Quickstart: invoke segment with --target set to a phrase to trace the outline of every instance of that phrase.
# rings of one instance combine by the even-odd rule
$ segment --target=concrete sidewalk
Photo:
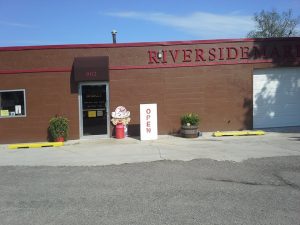
[[[127,163],[148,162],[160,160],[180,160],[187,161],[202,158],[207,158],[222,161],[226,160],[238,162],[251,158],[256,158],[300,155],[300,133],[290,133],[268,132],[265,136],[221,137],[212,137],[212,133],[204,133],[203,136],[195,139],[185,139],[180,137],[168,136],[159,136],[158,140],[154,141],[141,141],[134,138],[127,138],[119,140],[115,139],[107,139],[68,141],[65,146],[61,147],[47,148],[23,149],[12,150],[8,149],[7,145],[0,145],[0,166],[89,166],[119,164]]]

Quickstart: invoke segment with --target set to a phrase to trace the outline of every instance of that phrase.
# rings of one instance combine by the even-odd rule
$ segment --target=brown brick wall
[[[25,89],[26,95],[26,108],[27,116],[18,118],[0,118],[0,143],[30,142],[31,141],[47,141],[47,129],[50,118],[58,114],[66,115],[70,121],[70,139],[79,139],[79,127],[78,123],[79,119],[78,114],[78,94],[71,92],[70,74],[66,73],[44,73],[42,74],[23,74],[1,75],[0,78],[1,90],[20,89]]]
[[[132,120],[131,124],[139,125],[139,104],[144,103],[158,103],[158,112],[159,134],[165,134],[177,132],[180,127],[180,116],[185,113],[191,112],[195,112],[199,114],[201,118],[201,122],[200,129],[204,131],[223,130],[249,129],[252,125],[252,66],[236,65],[232,66],[202,67],[190,68],[157,69],[155,70],[130,70],[125,76],[123,71],[117,71],[111,72],[110,87],[111,111],[118,105],[123,105],[131,111]]]

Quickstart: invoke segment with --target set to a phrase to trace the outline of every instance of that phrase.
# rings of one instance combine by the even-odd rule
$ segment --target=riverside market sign
[[[169,49],[167,50],[148,50],[148,64],[175,64],[198,63],[210,63],[214,62],[217,64],[227,61],[239,63],[241,61],[249,61],[254,63],[259,60],[273,60],[280,59],[289,61],[294,60],[300,60],[300,45],[283,45],[277,46],[268,45],[264,46],[256,46],[250,47],[246,46],[236,47],[223,47],[199,48]]]

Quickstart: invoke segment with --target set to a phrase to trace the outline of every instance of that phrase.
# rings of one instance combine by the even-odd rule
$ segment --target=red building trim
[[[275,42],[282,41],[293,41],[300,40],[300,37],[293,37],[289,38],[270,38],[248,39],[250,38],[242,39],[227,39],[205,40],[180,41],[157,42],[148,42],[130,43],[108,44],[81,44],[59,45],[54,45],[32,46],[26,46],[4,47],[0,47],[0,51],[14,51],[35,50],[58,49],[77,49],[100,48],[114,48],[131,47],[135,47],[158,46],[163,46],[180,45],[184,45],[207,44],[227,43],[248,42],[264,42],[277,41]]]

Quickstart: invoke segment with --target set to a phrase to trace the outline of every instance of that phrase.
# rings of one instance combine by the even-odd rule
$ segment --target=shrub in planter
[[[198,126],[200,122],[200,118],[199,118],[198,114],[194,113],[188,113],[181,116],[181,134],[183,137],[190,138],[194,138],[198,137]]]
[[[69,121],[66,117],[60,116],[56,116],[52,118],[51,118],[49,123],[49,132],[53,141],[63,141],[67,140],[68,136],[69,128]]]

